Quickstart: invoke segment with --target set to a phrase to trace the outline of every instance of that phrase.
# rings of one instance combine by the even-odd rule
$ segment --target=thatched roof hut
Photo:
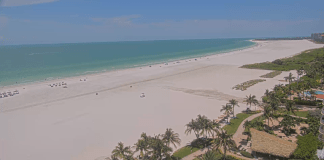
[[[297,144],[295,143],[290,142],[272,135],[265,132],[259,131],[253,128],[250,129],[251,133],[251,137],[252,143],[251,149],[256,152],[264,153],[274,155],[276,156],[289,158],[293,153],[297,147]]]

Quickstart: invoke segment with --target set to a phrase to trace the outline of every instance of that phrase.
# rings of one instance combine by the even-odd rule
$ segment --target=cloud
[[[0,2],[0,6],[5,7],[19,6],[28,5],[39,4],[44,3],[48,3],[58,1],[60,0],[2,0],[2,2]]]
[[[127,16],[116,17],[110,18],[92,18],[90,19],[94,22],[99,22],[104,24],[105,25],[116,25],[125,26],[129,26],[133,24],[133,20],[138,18],[141,16],[139,15],[129,15]]]

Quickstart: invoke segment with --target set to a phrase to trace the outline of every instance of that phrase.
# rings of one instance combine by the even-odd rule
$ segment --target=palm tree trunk
[[[233,104],[233,117],[235,117],[234,108],[235,106]]]
[[[226,160],[226,147],[224,147],[224,160]]]

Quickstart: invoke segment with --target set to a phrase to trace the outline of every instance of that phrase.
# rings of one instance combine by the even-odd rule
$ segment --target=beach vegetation
[[[238,104],[238,101],[234,99],[231,99],[231,101],[230,99],[228,104],[232,106],[233,109],[232,114],[233,112],[233,117],[235,117],[235,115],[234,110],[235,106],[240,107]]]
[[[216,131],[219,127],[219,124],[207,118],[206,116],[198,115],[196,119],[192,119],[187,125],[186,123],[186,128],[185,132],[187,135],[192,133],[193,132],[196,136],[197,140],[201,136],[207,137],[207,135],[211,136],[215,136],[215,129]]]
[[[214,150],[218,150],[218,149],[222,148],[224,153],[223,154],[223,159],[225,160],[226,158],[226,154],[227,150],[230,150],[232,148],[236,148],[236,145],[233,139],[232,140],[233,135],[232,134],[228,134],[226,130],[220,129],[217,133],[217,138],[212,140],[212,146]]]
[[[251,106],[252,104],[256,106],[256,105],[260,103],[258,102],[255,95],[251,95],[251,93],[248,97],[247,95],[246,98],[244,100],[245,103],[250,106],[250,108],[251,110]],[[256,108],[255,109],[256,111]]]
[[[169,148],[171,143],[176,149],[178,147],[176,146],[181,144],[181,139],[179,138],[179,134],[174,132],[171,128],[167,128],[165,134],[162,135],[162,140],[166,143]]]
[[[180,144],[181,141],[177,133],[175,133],[172,129],[168,128],[167,128],[165,133],[161,135],[162,134],[160,134],[153,136],[149,136],[145,134],[147,133],[142,133],[140,139],[135,143],[133,147],[129,146],[125,146],[122,142],[119,142],[118,144],[112,152],[112,155],[107,159],[115,160],[119,159],[124,160],[147,159],[155,159],[159,160],[166,159],[174,159],[174,156],[172,156],[172,152],[173,150],[170,146],[171,144],[175,147]],[[135,158],[134,154],[139,152],[139,154]],[[134,148],[135,150],[132,149]]]
[[[310,64],[317,60],[319,57],[323,57],[324,55],[324,48],[320,48],[318,49],[314,49],[305,51],[300,54],[290,57],[286,58],[278,59],[271,62],[256,63],[254,64],[243,65],[242,68],[257,69],[275,70],[280,71],[286,71],[295,70],[299,69],[307,64]]]
[[[229,104],[225,104],[227,105],[222,105],[222,107],[220,111],[220,112],[224,111],[225,115],[228,117],[230,117],[228,116],[232,113],[233,109],[232,111],[232,106]],[[228,124],[228,120],[229,118],[227,118],[227,122]]]
[[[272,71],[272,72],[259,76],[262,78],[273,78],[281,74],[283,72],[281,71]]]
[[[250,80],[237,85],[232,88],[233,89],[239,90],[243,91],[252,86],[256,84],[267,80],[263,79],[253,79],[255,80]]]

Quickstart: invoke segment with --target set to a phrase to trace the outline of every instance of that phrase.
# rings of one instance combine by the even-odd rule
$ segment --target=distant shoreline
[[[221,56],[223,55],[235,53],[235,52],[245,50],[250,48],[257,47],[259,44],[252,39],[248,40],[246,40],[255,43],[249,46],[238,48],[211,53],[205,53],[198,56],[190,56],[182,58],[171,59],[167,61],[163,60],[151,63],[141,64],[134,66],[129,66],[124,68],[110,69],[105,69],[105,71],[87,71],[85,72],[90,72],[84,74],[67,76],[55,78],[50,77],[48,78],[52,78],[49,80],[41,80],[29,82],[15,84],[7,85],[1,85],[1,82],[0,85],[0,90],[8,88],[7,89],[24,86],[27,85],[36,84],[51,83],[60,80],[64,81],[65,80],[79,78],[83,78],[94,75],[98,75],[107,73],[123,71],[124,70],[136,69],[143,68],[155,65],[163,65],[166,63],[175,63],[178,61],[185,61],[187,60],[210,56]],[[92,72],[97,72],[95,73],[91,73]]]

